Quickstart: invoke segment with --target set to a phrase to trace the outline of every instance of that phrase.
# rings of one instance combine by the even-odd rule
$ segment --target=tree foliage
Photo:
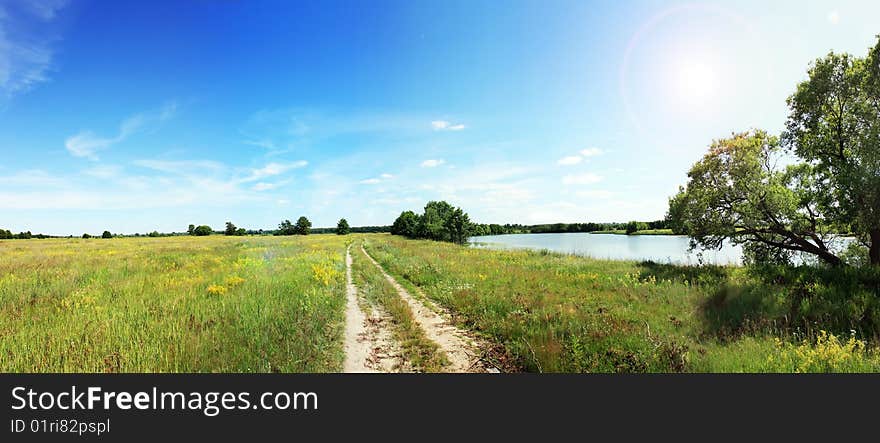
[[[193,235],[198,236],[208,236],[212,234],[213,232],[212,228],[206,225],[201,225],[196,227],[193,231]],[[150,235],[152,236],[152,232]],[[158,232],[157,235],[155,236],[158,236]]]
[[[279,227],[275,234],[278,235],[293,235],[297,233],[294,226],[290,220],[283,220],[279,225]]]
[[[815,206],[841,229],[854,232],[869,250],[869,259],[872,264],[880,264],[880,39],[865,58],[860,58],[847,54],[830,54],[812,64],[809,71],[809,79],[799,84],[796,91],[788,100],[790,112],[782,138],[783,145],[809,165],[811,185],[815,193]]]
[[[403,211],[393,224],[391,230],[391,234],[406,236],[412,238],[424,238],[433,240],[453,242],[461,244],[465,243],[472,234],[474,225],[470,222],[468,215],[460,208],[455,208],[445,201],[431,201],[425,206],[423,214],[418,215],[411,211]]]
[[[294,230],[296,234],[301,235],[309,235],[311,229],[312,223],[305,216],[301,216],[297,221],[295,227],[294,225]]]
[[[345,218],[343,218],[338,221],[336,230],[336,234],[339,235],[346,235],[350,233],[350,228],[349,224]]]
[[[705,157],[690,170],[688,186],[670,201],[669,217],[675,221],[676,229],[691,236],[693,244],[716,248],[727,238],[744,244],[750,260],[764,262],[788,262],[792,252],[811,253],[830,265],[841,265],[843,261],[830,245],[836,234],[853,232],[868,250],[868,262],[880,265],[880,40],[864,59],[845,54],[831,53],[811,64],[807,79],[798,85],[796,91],[787,101],[790,111],[781,141],[762,131],[738,134],[728,139],[714,142]],[[784,147],[789,156],[786,167],[778,167],[780,146]]]
[[[105,230],[102,234],[102,238],[105,239],[109,239],[113,237],[111,232]]]
[[[764,131],[756,130],[713,142],[707,154],[690,169],[688,185],[670,200],[669,215],[677,230],[691,236],[691,245],[714,249],[720,248],[724,240],[730,239],[736,244],[744,243],[747,256],[752,261],[786,262],[792,252],[803,252],[815,255],[829,264],[837,265],[842,263],[829,246],[835,227],[819,207],[812,166],[802,163],[777,168],[780,148],[777,137],[771,136]]]

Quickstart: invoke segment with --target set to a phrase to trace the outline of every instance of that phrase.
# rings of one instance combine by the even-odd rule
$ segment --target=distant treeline
[[[613,231],[624,231],[628,233],[651,229],[670,229],[668,220],[658,220],[649,222],[642,222],[634,221],[623,223],[614,222],[608,223],[597,223],[593,222],[581,223],[564,223],[529,225],[513,224],[472,224],[472,235],[491,235],[533,233],[567,233]]]
[[[371,226],[349,227],[347,233],[389,233],[411,237],[463,243],[470,236],[539,233],[563,233],[617,231],[624,231],[628,233],[652,229],[667,229],[672,228],[667,220],[660,220],[648,222],[606,223],[564,223],[529,225],[515,224],[489,224],[471,223],[468,214],[444,201],[432,202],[427,204],[422,214],[416,214],[412,211],[404,211],[391,226]],[[122,234],[111,234],[108,230],[98,237],[83,233],[82,238],[141,237],[152,237],[226,235],[298,235],[338,233],[339,227],[311,228],[311,222],[302,216],[295,224],[286,219],[274,230],[237,228],[233,223],[227,222],[225,231],[217,231],[206,225],[190,225],[186,232],[173,232],[165,233],[154,231],[148,233]],[[8,230],[0,229],[0,239],[18,239],[71,238],[75,236],[53,236],[41,234],[33,234],[29,231],[15,234]]]
[[[54,237],[42,234],[33,234],[29,231],[23,232],[16,234],[13,233],[9,230],[4,229],[0,229],[0,239],[27,239],[36,238],[41,239]]]
[[[350,233],[386,233],[391,232],[391,226],[363,226],[361,227],[350,227],[349,230]],[[326,234],[337,233],[337,228],[312,228],[310,233],[319,234]]]

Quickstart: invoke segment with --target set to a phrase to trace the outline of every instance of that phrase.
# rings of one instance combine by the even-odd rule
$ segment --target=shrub
[[[193,230],[193,235],[198,236],[208,236],[212,234],[213,232],[212,228],[206,225],[201,225],[197,227]]]

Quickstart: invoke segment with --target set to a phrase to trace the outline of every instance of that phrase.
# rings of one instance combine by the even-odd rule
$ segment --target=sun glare
[[[677,64],[676,72],[673,73],[675,80],[675,90],[674,92],[678,99],[688,105],[697,106],[705,104],[713,98],[717,91],[718,82],[716,73],[711,66],[701,62],[693,61],[686,61]]]

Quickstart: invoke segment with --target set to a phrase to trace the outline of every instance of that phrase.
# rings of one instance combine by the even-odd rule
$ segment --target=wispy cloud
[[[603,177],[592,173],[586,173],[582,174],[567,175],[562,178],[563,184],[570,185],[585,185],[597,183],[603,180]]]
[[[451,122],[443,120],[436,120],[431,122],[432,128],[436,131],[459,131],[464,129],[467,127],[463,124],[452,124]]]
[[[102,137],[89,130],[79,132],[65,140],[65,147],[70,154],[76,157],[86,158],[93,161],[98,160],[98,152],[123,141],[132,135],[145,129],[150,126],[163,122],[173,117],[176,112],[177,107],[176,103],[171,103],[156,111],[137,114],[122,121],[119,127],[117,135],[110,137]]]
[[[93,167],[85,170],[83,172],[85,175],[101,179],[107,179],[114,178],[120,176],[122,172],[122,168],[116,165],[97,165]]]
[[[275,163],[277,162],[269,163],[261,168],[251,170],[250,174],[246,178],[239,180],[242,182],[250,182],[264,179],[268,177],[278,176],[294,169],[302,168],[308,165],[308,162],[304,160],[287,163]]]
[[[4,2],[0,7],[0,106],[16,94],[27,92],[36,85],[48,80],[53,57],[52,43],[56,39],[55,32],[50,26],[62,8],[67,4],[66,0],[35,0],[19,2]]]
[[[567,156],[562,158],[556,162],[560,165],[566,166],[575,165],[581,163],[583,159],[581,156]]]
[[[386,173],[382,173],[377,177],[364,179],[359,181],[358,183],[368,185],[374,185],[379,184],[385,182],[394,178],[393,174]]]
[[[603,154],[603,151],[601,149],[594,147],[589,147],[591,148],[587,148],[580,151],[580,155],[584,157],[589,157],[598,156]]]
[[[579,151],[576,155],[566,156],[557,161],[557,164],[563,166],[571,166],[579,164],[584,161],[591,157],[602,155],[603,151],[599,148],[591,147]]]
[[[420,165],[421,167],[426,168],[432,168],[437,167],[444,164],[446,160],[440,159],[430,159],[423,161]]]
[[[137,160],[132,163],[141,167],[150,169],[161,172],[179,175],[188,175],[201,174],[206,172],[217,173],[226,169],[225,165],[216,161],[206,160],[182,160],[178,161],[160,160]]]

